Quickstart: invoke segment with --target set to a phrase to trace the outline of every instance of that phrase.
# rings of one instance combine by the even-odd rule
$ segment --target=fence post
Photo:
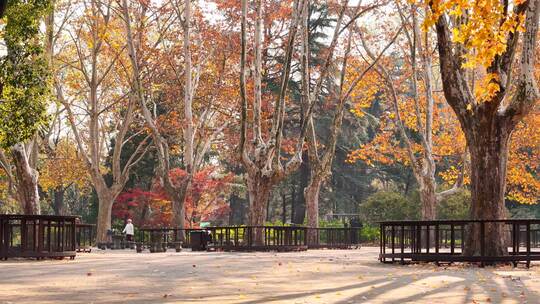
[[[454,224],[452,223],[450,226],[451,231],[450,232],[451,241],[450,242],[450,247],[451,254],[454,254],[455,238],[454,228]]]
[[[482,219],[480,222],[481,227],[480,232],[481,244],[480,252],[481,250],[481,267],[485,266],[484,265],[485,247],[485,223]]]
[[[400,239],[401,245],[400,243],[401,251],[401,264],[404,264],[404,257],[403,257],[405,245],[404,242],[405,230],[405,226],[403,225],[401,225],[401,235]]]
[[[530,226],[530,222],[529,219],[526,223],[526,227],[527,235],[526,240],[527,238],[527,261],[526,264],[528,269],[530,266],[531,258],[530,253],[531,255],[531,236],[530,238],[531,232]]]

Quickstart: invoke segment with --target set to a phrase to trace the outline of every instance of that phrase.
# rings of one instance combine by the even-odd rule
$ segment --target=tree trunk
[[[53,208],[55,215],[66,215],[66,213],[64,201],[65,188],[62,186],[58,186],[53,190],[54,200],[53,204]]]
[[[185,228],[185,222],[186,218],[185,209],[185,204],[186,194],[184,193],[178,193],[171,195],[171,193],[169,193],[170,198],[171,196],[173,215],[173,226],[176,228],[181,228],[179,229]]]
[[[295,223],[294,218],[295,220],[296,204],[296,186],[293,182],[291,189],[291,223]]]
[[[436,193],[436,187],[433,180],[429,180],[427,177],[425,181],[420,182],[420,188],[421,210],[421,216],[422,220],[436,220],[436,206],[437,202]]]
[[[268,178],[262,177],[258,175],[254,177],[247,174],[247,182],[250,208],[249,209],[249,226],[263,226],[266,219],[266,209],[270,196],[273,185],[272,181]],[[253,242],[256,245],[264,245],[264,234],[263,229],[254,229]]]
[[[100,247],[105,244],[109,243],[111,241],[107,234],[108,231],[111,230],[112,207],[114,198],[113,197],[108,189],[95,189],[98,197],[99,204],[97,222],[97,230],[96,234],[97,240],[97,246]]]
[[[25,215],[26,214],[40,214],[40,209],[38,185],[38,172],[30,166],[29,159],[24,146],[22,143],[17,143],[11,150],[13,157],[13,162],[16,170],[17,192],[18,200]]]
[[[173,215],[173,227],[175,228],[182,229],[186,228],[185,225],[186,219],[185,206],[185,202],[190,186],[190,181],[183,181],[180,186],[176,187],[172,187],[168,186],[164,187],[166,191],[169,198],[171,199]],[[181,242],[185,240],[185,230],[180,230],[178,237]]]
[[[488,123],[482,128],[478,126],[477,130],[467,132],[467,139],[471,157],[471,192],[472,196],[471,219],[476,220],[486,219],[485,220],[503,219],[508,215],[504,202],[505,195],[508,149],[508,144],[511,132],[504,126],[494,126],[495,124]],[[489,256],[507,255],[507,236],[505,230],[505,224],[486,224],[484,240],[481,239],[481,224],[476,224],[469,227],[465,255],[480,255],[482,241],[484,241],[484,255]]]
[[[299,188],[301,189],[295,197],[294,202],[294,215],[292,218],[292,223],[300,225],[304,224],[306,213],[306,201],[304,193],[304,189],[308,186],[310,170],[310,166],[309,159],[307,152],[304,152],[302,156],[302,163],[298,171],[299,177]]]
[[[320,189],[323,181],[315,177],[308,185],[305,189],[305,195],[307,210],[307,223],[309,228],[319,228],[319,197]],[[316,229],[308,229],[308,245],[318,243],[317,237],[317,233]]]
[[[282,215],[281,219],[283,224],[285,224],[287,221],[287,204],[286,195],[284,191],[283,190],[281,194],[282,204]]]
[[[246,215],[247,203],[244,198],[239,197],[236,193],[232,193],[229,200],[230,202],[230,209],[231,209],[229,217],[229,225],[237,225],[246,224]]]

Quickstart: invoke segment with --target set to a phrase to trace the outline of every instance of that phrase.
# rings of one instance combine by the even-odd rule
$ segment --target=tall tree
[[[539,96],[535,74],[535,63],[540,1],[536,0],[507,2],[492,1],[482,2],[472,1],[455,2],[437,1],[429,2],[429,14],[426,26],[435,25],[437,35],[439,59],[444,92],[447,101],[457,115],[465,135],[471,158],[471,185],[472,199],[471,214],[473,219],[499,219],[507,217],[504,202],[506,182],[509,140],[518,123],[534,108]],[[491,224],[486,226],[485,235],[485,255],[503,255],[507,253],[504,224]],[[468,254],[480,255],[480,228],[474,225],[467,241],[466,250]],[[519,66],[514,69],[514,62]]]
[[[302,86],[303,98],[307,101],[306,106],[313,100],[328,99],[327,106],[331,105],[334,109],[332,120],[328,131],[329,135],[326,139],[326,147],[322,149],[318,147],[320,142],[314,127],[313,118],[309,120],[308,143],[308,150],[310,169],[308,185],[304,190],[306,203],[308,226],[315,228],[319,226],[319,195],[322,184],[331,173],[332,163],[335,154],[336,146],[340,133],[347,102],[349,101],[352,93],[382,54],[378,56],[373,64],[362,67],[357,67],[353,75],[348,75],[348,61],[351,54],[351,47],[356,27],[354,26],[358,18],[377,7],[377,2],[362,7],[360,2],[357,6],[348,7],[348,1],[345,1],[338,9],[338,16],[331,42],[323,61],[322,72],[318,77],[313,91],[310,90],[311,76],[317,73],[309,72],[309,58],[302,58],[303,79]],[[329,77],[328,72],[332,62],[337,60],[341,61],[337,82],[331,79],[327,96],[323,96],[322,86],[325,80]],[[345,40],[346,45],[342,58],[335,58],[334,53],[341,34],[348,32],[348,36]],[[303,45],[308,45],[307,22],[307,17],[303,18]],[[315,241],[316,233],[311,233],[309,241]],[[393,40],[388,45],[384,47],[383,52],[392,44]],[[320,110],[326,110],[325,106]],[[345,18],[347,13],[349,17]]]
[[[83,159],[99,201],[97,225],[97,243],[107,242],[107,232],[111,226],[111,214],[113,202],[121,192],[129,177],[130,171],[144,156],[148,148],[149,136],[144,140],[140,141],[132,155],[125,163],[121,163],[121,156],[123,148],[128,141],[132,140],[133,136],[126,136],[131,128],[141,128],[133,134],[145,133],[136,120],[136,102],[131,98],[127,98],[129,86],[125,69],[125,43],[116,35],[112,34],[121,30],[121,23],[113,17],[114,1],[105,1],[87,0],[80,4],[84,14],[72,21],[68,28],[70,39],[68,43],[70,49],[59,59],[64,65],[66,70],[58,74],[55,83],[57,97],[66,110],[67,118],[80,154]],[[103,165],[107,155],[107,145],[111,138],[107,136],[114,136],[115,144],[110,158],[111,166],[111,181],[107,180],[103,169]],[[62,86],[63,82],[69,83],[66,89]]]
[[[12,1],[8,3],[4,2],[0,6],[3,11],[6,23],[0,34],[4,41],[6,54],[0,57],[0,116],[2,122],[0,128],[0,141],[2,149],[6,149],[8,153],[0,151],[0,165],[5,172],[10,182],[10,186],[20,204],[23,211],[27,214],[40,214],[38,183],[38,173],[35,167],[37,156],[37,145],[35,139],[36,132],[46,119],[47,96],[49,91],[48,82],[47,62],[43,50],[39,25],[49,6],[49,1]]]
[[[192,18],[192,2],[166,4],[161,7],[151,9],[143,4],[139,7],[125,0],[121,3],[130,62],[132,85],[131,97],[139,103],[145,120],[151,132],[158,161],[158,175],[161,185],[172,203],[175,227],[185,227],[186,213],[186,200],[191,191],[193,178],[201,169],[204,164],[205,157],[216,140],[220,138],[224,130],[229,124],[226,119],[222,119],[226,111],[220,107],[219,89],[222,89],[223,81],[226,74],[225,67],[227,56],[210,58],[210,55],[221,55],[224,50],[218,50],[219,41],[215,41],[214,46],[203,40],[206,34],[218,38],[212,28],[207,26],[200,17]],[[168,95],[165,101],[169,103],[172,111],[183,110],[183,118],[173,122],[174,126],[181,128],[183,135],[179,139],[168,136],[164,121],[149,109],[149,104],[158,104],[162,95]],[[173,147],[181,147],[180,155],[186,174],[174,181],[171,175],[175,165],[171,163]],[[177,26],[179,22],[181,31],[181,54],[176,54]],[[152,88],[158,86],[172,86],[172,89],[164,90],[168,94],[161,94]],[[149,29],[156,33],[157,38],[153,40],[142,37]],[[192,33],[193,24],[206,29],[206,33]],[[163,81],[163,75],[171,75],[172,85]],[[199,60],[192,64],[193,48]],[[177,101],[178,92],[184,93],[182,102]],[[217,77],[203,75],[203,73],[218,73]],[[137,22],[132,22],[132,16],[135,12]],[[207,95],[208,101],[196,94]],[[159,60],[151,60],[157,53]],[[183,62],[179,63],[177,57],[183,57]],[[155,73],[158,69],[162,69],[161,73]],[[146,13],[152,17],[146,18]]]
[[[420,29],[418,8],[413,4],[406,8],[396,2],[404,35],[399,49],[403,50],[402,54],[396,52],[382,64],[377,64],[376,70],[385,88],[385,97],[389,101],[392,114],[384,117],[388,122],[383,121],[380,126],[380,133],[374,138],[372,143],[365,146],[360,150],[352,153],[352,158],[358,157],[365,160],[369,157],[376,157],[368,161],[383,163],[402,157],[411,168],[418,185],[420,194],[422,219],[431,220],[436,219],[436,206],[437,202],[458,191],[463,184],[463,169],[451,189],[437,192],[436,166],[436,159],[443,155],[435,155],[442,150],[437,146],[442,144],[446,149],[443,154],[457,154],[459,160],[467,156],[457,140],[452,145],[444,140],[450,137],[459,138],[451,124],[453,115],[444,112],[444,108],[436,102],[436,85],[433,74],[432,41],[430,33],[422,33]],[[393,134],[384,130],[392,125],[394,126],[401,140],[396,146],[388,136]],[[374,61],[375,56],[372,52],[367,39],[362,39],[363,45],[369,58]],[[378,85],[370,83],[369,88],[373,89]],[[405,147],[404,151],[399,147],[400,143]],[[358,115],[363,115],[362,111],[357,111]],[[393,62],[398,62],[394,67]],[[380,79],[374,79],[376,83]]]
[[[306,7],[309,7],[309,0],[294,1],[292,5],[292,13],[288,27],[288,36],[285,41],[285,51],[284,61],[278,72],[281,78],[278,95],[275,102],[268,132],[263,132],[263,121],[265,114],[262,109],[263,96],[262,79],[262,68],[264,48],[262,39],[263,29],[263,0],[255,1],[254,51],[253,62],[254,67],[253,82],[252,122],[248,117],[248,110],[249,104],[247,92],[247,63],[248,0],[241,0],[241,48],[240,71],[240,92],[242,104],[241,115],[240,153],[242,162],[247,172],[246,180],[250,205],[249,224],[253,226],[263,225],[266,219],[266,211],[272,188],[279,182],[298,168],[302,160],[302,150],[307,129],[307,123],[312,113],[312,108],[311,104],[304,111],[304,120],[299,134],[296,138],[296,144],[291,154],[293,155],[284,165],[282,161],[283,135],[287,90],[290,79],[291,63],[295,47],[295,41],[299,25]],[[261,229],[256,229],[254,239],[258,243],[263,243],[264,237]],[[307,49],[304,42],[303,57]]]

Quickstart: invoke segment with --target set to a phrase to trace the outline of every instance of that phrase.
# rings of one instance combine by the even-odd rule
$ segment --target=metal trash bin
[[[207,232],[203,230],[196,230],[190,232],[190,243],[192,251],[205,251],[207,248],[207,241],[208,237],[207,236]]]

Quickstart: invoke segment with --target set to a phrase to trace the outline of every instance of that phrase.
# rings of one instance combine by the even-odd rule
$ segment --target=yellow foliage
[[[59,187],[67,187],[72,184],[76,184],[81,189],[85,189],[89,188],[90,182],[86,167],[84,161],[80,158],[74,145],[66,139],[60,141],[53,152],[45,158],[41,164],[39,181],[40,185],[45,191]]]
[[[500,90],[499,83],[499,78],[497,74],[493,73],[488,73],[483,79],[480,85],[475,86],[475,95],[476,99],[483,102],[491,100]]]
[[[352,91],[350,95],[351,102],[353,106],[349,111],[359,117],[364,116],[364,109],[369,108],[378,93],[380,93],[380,88],[381,84],[380,79],[374,71],[366,73]],[[360,73],[367,67],[358,60],[354,59],[349,62],[345,80],[345,90],[347,90],[360,75]]]
[[[540,155],[540,113],[534,112],[525,118],[517,127],[512,136],[509,154],[507,180],[507,194],[508,198],[527,204],[537,203],[540,197],[540,177],[537,172],[540,172],[540,158],[537,156]]]
[[[524,32],[524,14],[514,13],[512,9],[506,10],[502,1],[494,0],[424,0],[424,5],[430,7],[423,25],[426,31],[437,22],[439,18],[445,14],[455,18],[454,25],[451,29],[453,42],[461,45],[465,48],[463,67],[468,69],[487,68],[491,65],[496,56],[502,55],[506,50],[509,35],[516,32]],[[479,86],[475,90],[475,94],[480,102],[488,101],[500,90],[497,75],[487,73],[481,81]],[[510,6],[516,6],[524,2],[524,0],[514,0]]]

